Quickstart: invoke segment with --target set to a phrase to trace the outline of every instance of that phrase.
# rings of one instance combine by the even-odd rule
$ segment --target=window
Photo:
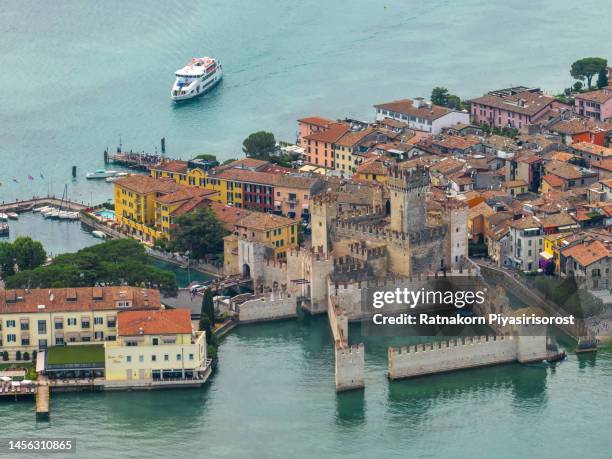
[[[152,355],[151,357],[151,361],[154,362],[156,362],[157,358],[156,360],[156,355]]]
[[[14,328],[16,323],[15,320],[7,320],[6,323],[7,328]]]
[[[14,334],[8,334],[7,337],[7,342],[16,342],[16,335]]]
[[[63,337],[56,337],[55,344],[58,345],[62,345],[64,344],[64,340]]]
[[[103,317],[95,317],[94,320],[94,325],[102,325],[103,323]]]
[[[107,324],[108,328],[115,328],[116,326],[116,319],[113,317],[108,319]]]
[[[67,325],[70,326],[75,326],[77,323],[77,319],[75,318],[68,318],[67,321]]]
[[[96,331],[94,334],[94,338],[97,340],[103,340],[104,338],[104,333],[101,331]]]
[[[144,362],[144,357],[145,356],[141,355],[139,357],[139,362],[142,363]]]
[[[169,360],[169,356],[168,354],[164,354],[164,361],[168,361]]]
[[[81,322],[81,327],[84,328],[88,328],[90,327],[90,323],[89,319],[82,319]]]
[[[24,346],[29,346],[30,342],[29,338],[22,338],[21,341],[21,345]]]
[[[26,331],[29,330],[29,322],[21,322],[20,327],[20,328],[22,331]]]
[[[56,321],[55,324],[55,329],[58,330],[63,329],[63,322],[61,321]]]
[[[189,354],[189,360],[194,360],[194,354],[190,353],[192,354]]]
[[[126,362],[129,363],[133,360],[132,359],[131,356],[126,356]]]
[[[181,360],[181,354],[176,354],[176,360],[179,361]]]
[[[155,346],[157,346],[159,343],[159,339],[157,338],[153,338],[152,340],[152,344]]]
[[[45,349],[47,346],[47,340],[45,339],[40,339],[39,342],[39,348],[41,349]]]

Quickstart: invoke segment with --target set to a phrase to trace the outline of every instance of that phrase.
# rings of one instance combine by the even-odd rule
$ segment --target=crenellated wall
[[[513,335],[465,337],[449,340],[396,348],[392,347],[388,348],[388,374],[390,379],[396,379],[427,375],[476,367],[507,363],[517,361],[522,363],[547,359],[546,334],[539,336],[521,336]]]
[[[254,322],[287,319],[297,317],[297,308],[296,297],[285,293],[273,292],[245,301],[238,306],[238,316],[241,323],[250,323]]]

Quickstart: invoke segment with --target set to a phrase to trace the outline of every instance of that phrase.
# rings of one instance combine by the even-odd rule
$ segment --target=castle
[[[251,273],[255,290],[261,286],[279,285],[291,295],[299,299],[303,308],[312,314],[327,313],[334,333],[336,350],[336,386],[339,391],[363,386],[363,379],[358,376],[363,366],[363,345],[349,346],[348,336],[339,336],[337,318],[341,322],[364,319],[364,291],[361,287],[374,280],[401,284],[422,275],[431,276],[458,271],[467,256],[467,206],[458,201],[449,201],[443,205],[443,217],[434,224],[427,223],[427,196],[430,184],[428,171],[418,166],[408,170],[395,167],[391,169],[386,183],[373,185],[376,189],[371,194],[370,202],[356,206],[347,206],[331,188],[313,197],[310,203],[311,227],[311,240],[309,245],[289,249],[285,260],[272,259],[270,248],[263,243],[243,238],[238,241],[238,248],[232,256],[239,258],[230,264],[234,266],[244,266],[243,270]],[[343,298],[350,291],[351,299],[344,304],[333,303],[338,299],[333,285],[344,284]]]

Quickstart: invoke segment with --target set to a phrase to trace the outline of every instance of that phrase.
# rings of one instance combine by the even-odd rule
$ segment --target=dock
[[[104,158],[105,164],[109,164],[116,165],[136,170],[144,171],[148,171],[150,167],[158,163],[162,160],[162,156],[158,154],[127,152],[119,151],[115,153],[110,153],[106,150],[104,153]]]
[[[50,402],[50,394],[48,381],[46,377],[41,375],[38,379],[36,389],[36,419],[38,420],[45,421],[49,420]]]
[[[65,210],[72,211],[80,211],[89,208],[89,205],[83,202],[71,201],[52,196],[48,196],[46,197],[35,197],[31,199],[23,200],[19,200],[8,202],[2,202],[0,205],[0,212],[27,212],[37,207],[48,206],[60,207]]]

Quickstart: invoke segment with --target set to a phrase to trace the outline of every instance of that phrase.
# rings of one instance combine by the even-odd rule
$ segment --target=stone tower
[[[312,201],[310,206],[311,210],[312,246],[317,251],[323,255],[328,255],[331,250],[331,230],[333,223],[337,217],[337,206],[332,196],[324,194],[323,195],[315,196]]]
[[[391,212],[391,223],[390,228],[395,231],[407,233],[424,229],[426,221],[426,195],[429,184],[429,175],[426,169],[418,165],[416,168],[408,170],[401,170],[398,168],[393,168],[390,172],[387,184],[390,196]]]
[[[460,201],[454,200],[445,201],[445,220],[448,227],[446,242],[447,242],[446,259],[450,268],[458,270],[462,257],[468,258],[468,237],[467,232],[468,206]]]

